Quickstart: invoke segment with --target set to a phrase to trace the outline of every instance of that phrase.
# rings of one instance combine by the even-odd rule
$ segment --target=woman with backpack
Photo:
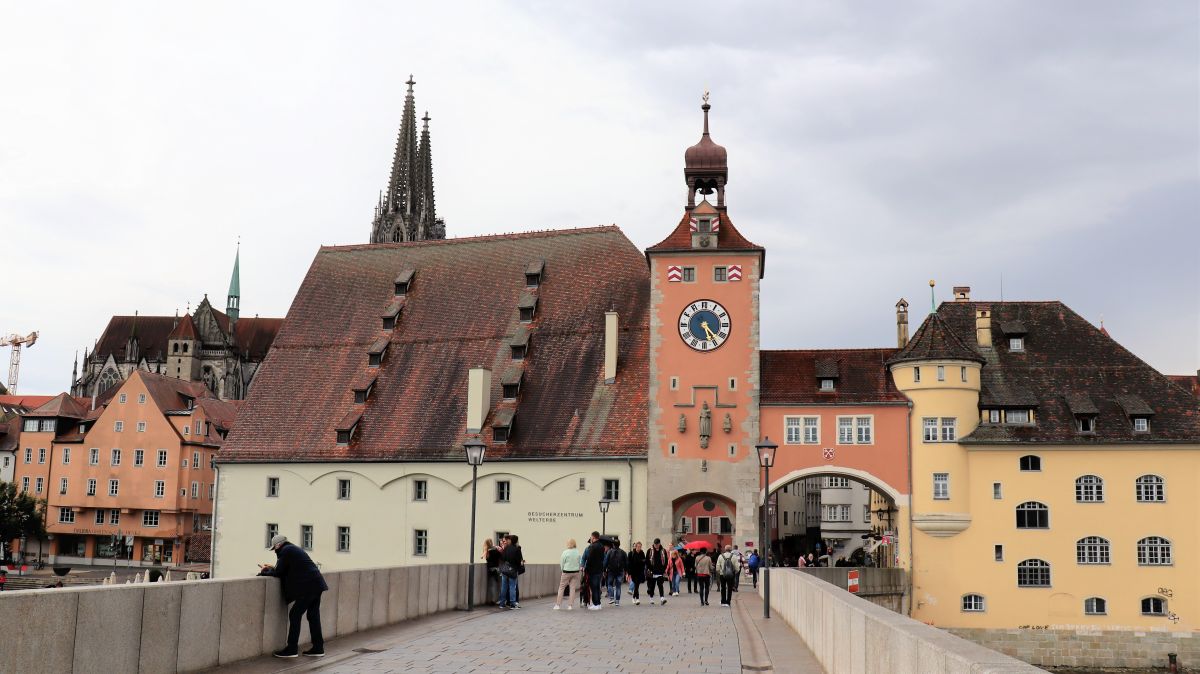
[[[726,544],[725,551],[717,559],[717,570],[719,578],[721,599],[721,606],[731,606],[733,588],[738,582],[738,576],[741,571],[740,561],[733,553],[732,546]]]
[[[696,556],[695,567],[696,583],[701,606],[709,606],[708,600],[711,581],[711,576],[713,572],[713,562],[711,557],[707,554],[700,554]]]
[[[656,538],[653,543],[647,555],[647,589],[650,605],[655,603],[654,589],[658,588],[659,598],[658,604],[666,604],[665,576],[668,566],[668,555],[666,550],[662,547],[660,539]]]
[[[759,573],[759,569],[761,565],[761,559],[757,550],[752,550],[752,551],[747,561],[749,571],[752,578],[752,585],[756,590]]]

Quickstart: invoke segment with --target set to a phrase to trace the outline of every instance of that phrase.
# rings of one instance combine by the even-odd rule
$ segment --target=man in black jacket
[[[610,597],[610,605],[619,606],[620,602],[622,587],[627,578],[627,554],[621,549],[619,539],[614,538],[605,562],[607,575],[608,593]]]
[[[592,542],[586,551],[586,559],[584,563],[584,570],[587,576],[591,604],[587,609],[592,610],[600,610],[601,584],[602,575],[605,569],[605,546],[598,532],[592,532]]]
[[[302,549],[290,543],[284,535],[277,535],[271,539],[270,549],[274,550],[278,560],[275,565],[260,565],[260,575],[277,577],[281,580],[284,603],[293,603],[289,613],[289,627],[286,646],[282,650],[274,652],[274,656],[284,658],[297,657],[301,616],[306,614],[309,625],[312,647],[303,654],[312,657],[324,657],[323,640],[320,619],[320,603],[321,593],[329,589],[316,565]]]

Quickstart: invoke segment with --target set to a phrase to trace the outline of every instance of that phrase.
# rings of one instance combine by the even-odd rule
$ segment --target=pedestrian
[[[685,549],[682,554],[685,575],[688,592],[693,594],[695,583],[695,567],[696,557],[693,551]]]
[[[635,543],[632,551],[628,554],[627,563],[627,572],[630,583],[630,590],[634,605],[640,605],[640,585],[645,582],[646,560],[646,555],[642,548],[642,544],[640,541]]]
[[[524,561],[520,546],[514,541],[512,536],[508,535],[503,540],[501,553],[500,572],[501,576],[500,607],[511,610],[520,608],[517,591],[519,574]]]
[[[519,552],[520,550],[518,534],[509,533],[508,535],[511,545],[517,546]],[[525,562],[522,551],[520,563],[517,570],[518,576],[525,574]],[[515,594],[516,608],[520,608],[519,599],[520,588],[518,583],[514,589]]]
[[[560,610],[565,588],[567,603],[567,610],[571,610],[571,592],[578,594],[579,584],[581,554],[574,539],[568,539],[566,547],[560,557],[560,581],[553,610]]]
[[[754,549],[751,553],[747,561],[750,574],[752,578],[752,585],[756,590],[759,574],[759,569],[761,565],[761,559],[758,553],[757,549]]]
[[[739,570],[745,568],[745,559],[742,552],[740,552],[736,543],[733,547],[733,553],[737,560],[739,565]],[[738,592],[740,584],[740,575],[733,585],[733,592]]]
[[[670,583],[671,596],[679,596],[680,582],[684,574],[684,566],[678,550],[672,550],[668,562],[667,576]]]
[[[709,593],[711,582],[711,577],[713,570],[713,563],[711,557],[706,554],[700,554],[696,556],[695,565],[696,583],[701,606],[709,606]]]
[[[589,599],[588,610],[601,610],[601,582],[604,569],[605,557],[605,547],[598,532],[593,531],[590,540],[591,542],[586,552],[583,569],[588,586]]]
[[[726,545],[724,553],[719,556],[717,566],[720,587],[721,605],[727,607],[731,605],[732,598],[731,596],[738,581],[738,575],[741,571],[740,562],[733,552],[732,546]]]
[[[0,592],[4,591],[6,586],[7,578],[7,570],[3,569],[0,569]]]
[[[647,591],[650,605],[655,604],[655,589],[657,588],[659,595],[659,604],[666,604],[666,591],[664,586],[668,563],[668,557],[667,552],[662,546],[659,538],[655,538],[647,556]]]
[[[815,566],[814,556],[813,553],[808,553],[806,560],[806,566],[810,567]]]
[[[493,539],[487,538],[483,545],[483,553],[480,558],[485,560],[487,580],[486,600],[493,603],[498,602],[500,591],[500,577],[499,568],[501,557],[499,547],[494,544]]]
[[[273,653],[275,657],[286,658],[296,657],[300,654],[298,649],[301,616],[307,616],[312,647],[303,653],[306,657],[321,657],[325,655],[320,617],[320,604],[321,594],[329,589],[322,575],[316,565],[305,551],[288,541],[287,536],[277,535],[271,539],[269,548],[275,552],[277,559],[275,565],[260,565],[259,575],[280,578],[284,602],[292,604],[289,614],[289,626],[285,648]]]
[[[619,538],[614,538],[606,560],[606,571],[610,597],[610,604],[614,606],[620,605],[622,587],[627,577],[627,567],[628,555],[620,546]]]

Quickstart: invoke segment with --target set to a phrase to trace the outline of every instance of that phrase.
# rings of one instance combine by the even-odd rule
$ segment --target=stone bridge
[[[603,611],[551,610],[559,573],[555,566],[533,565],[521,579],[522,609],[505,611],[486,605],[465,613],[467,565],[429,565],[326,573],[330,590],[321,600],[327,658],[278,660],[268,654],[283,645],[286,617],[277,579],[247,578],[0,593],[0,612],[6,619],[5,671],[102,672],[189,672],[215,670],[247,673],[286,671],[370,672],[641,672],[875,672],[900,673],[981,672],[1010,673],[1040,670],[854,596],[829,583],[793,569],[772,570],[772,619],[762,618],[762,598],[744,581],[732,608],[701,607],[695,594],[669,598],[665,605],[632,605],[627,596],[619,607],[604,606]],[[484,574],[477,573],[475,597],[484,597]]]

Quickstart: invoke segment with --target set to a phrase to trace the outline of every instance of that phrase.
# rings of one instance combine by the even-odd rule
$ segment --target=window
[[[1143,615],[1158,616],[1165,616],[1167,612],[1166,609],[1167,603],[1166,599],[1159,597],[1149,597],[1141,600],[1141,612]]]
[[[1024,341],[1022,337],[1010,337],[1009,340],[1009,347],[1010,351],[1017,352],[1024,351]]]
[[[414,555],[419,556],[425,556],[428,552],[428,531],[419,529],[414,531]]]
[[[1094,475],[1085,475],[1076,479],[1075,484],[1075,496],[1077,502],[1104,502],[1103,485],[1103,479]]]
[[[802,425],[802,419],[799,417],[785,417],[785,444],[799,444],[801,441]]]
[[[863,522],[868,523],[871,521],[870,508],[869,504],[863,504]]]
[[[142,421],[138,421],[137,424],[136,429],[137,427],[137,432],[145,432],[146,430],[146,422]]]
[[[586,478],[580,477],[578,483],[578,491],[586,491]]]
[[[737,379],[731,377],[728,381],[728,386],[730,391],[733,391],[737,389]]]
[[[917,366],[913,368],[913,383],[917,383],[921,382],[921,373],[920,368],[921,367]]]
[[[1003,545],[997,543],[994,547],[994,557],[995,561],[1000,562],[1004,561],[1004,550]]]
[[[266,523],[265,540],[265,545],[268,549],[272,547],[271,541],[279,532],[279,526],[275,523]]]
[[[945,367],[941,365],[937,365],[937,381],[945,381]]]
[[[32,464],[32,448],[26,447],[24,454],[24,464]]]
[[[190,424],[182,426],[182,431],[184,436],[190,436],[191,430]]]
[[[142,467],[144,464],[144,455],[145,453],[143,449],[136,449],[134,457],[134,467]]]
[[[726,535],[732,534],[733,530],[732,521],[729,517],[719,517],[719,534]],[[845,506],[848,512],[849,506]]]
[[[1137,559],[1140,566],[1172,565],[1172,549],[1170,541],[1162,537],[1152,536],[1141,539],[1137,543]]]
[[[1163,478],[1156,475],[1149,474],[1138,477],[1135,482],[1136,498],[1137,502],[1165,502],[1165,482]]]
[[[983,612],[985,609],[985,601],[983,596],[978,594],[967,594],[962,597],[961,611],[966,612]]]
[[[1041,460],[1039,456],[1032,455],[1021,456],[1019,460],[1019,467],[1021,471],[1041,471]]]
[[[111,458],[110,462],[112,466],[119,466],[121,463],[121,450],[115,448],[111,450]]]
[[[119,403],[121,404],[125,404],[127,400],[127,394],[122,392],[119,396]]]
[[[159,526],[160,512],[156,510],[147,510],[143,512],[142,526],[147,527],[155,527]]]
[[[956,427],[957,419],[952,417],[939,418],[933,417],[926,417],[922,419],[923,437],[923,442],[929,443],[938,442],[955,442],[957,438]]]
[[[30,484],[30,477],[22,477],[22,490],[24,493],[28,493]]]
[[[1149,419],[1145,417],[1135,417],[1133,420],[1133,431],[1141,433],[1148,432],[1149,430]]]
[[[1017,567],[1018,587],[1049,587],[1051,583],[1050,566],[1047,562],[1037,559],[1029,559],[1019,563]]]
[[[337,529],[337,546],[336,548],[338,552],[350,552],[350,527],[346,526],[339,526]]]
[[[114,426],[114,431],[117,432],[123,432],[123,421],[115,421]]]
[[[1043,529],[1048,528],[1048,510],[1047,506],[1039,502],[1029,501],[1021,504],[1016,507],[1016,527],[1020,529],[1025,529],[1034,528]]]
[[[933,473],[933,498],[939,500],[946,500],[950,498],[949,493],[949,473]]]
[[[960,377],[962,382],[968,382],[967,369],[964,365],[963,367],[960,367]]]
[[[493,441],[497,443],[506,443],[508,440],[510,432],[510,428],[497,426],[493,428]]]
[[[847,522],[851,521],[850,505],[846,504],[840,505],[826,505],[822,506],[823,512],[823,520],[831,522]]]
[[[109,509],[109,525],[118,525],[120,521],[120,509]]]
[[[119,480],[115,479],[109,479],[109,496],[118,496],[119,490]]]
[[[696,522],[696,534],[708,534],[711,532],[710,519],[707,517],[697,517]]]
[[[956,418],[941,418],[941,442],[952,442],[956,441]]]
[[[215,490],[215,483],[210,483],[208,486],[208,500],[214,500]]]
[[[71,508],[65,507],[59,507],[59,523],[75,523],[75,513]]]
[[[428,501],[428,484],[427,480],[414,480],[414,492],[413,501]]]
[[[803,422],[803,442],[806,444],[817,444],[819,441],[819,417],[804,417]]]
[[[35,493],[41,494],[43,490],[44,482],[45,478],[41,477],[36,477],[35,482]]]
[[[95,511],[95,524],[99,525],[103,525],[105,522],[105,510],[99,509]]]
[[[71,447],[62,447],[62,461],[63,465],[69,465],[71,456]]]
[[[23,431],[28,432],[38,432],[39,426],[39,421],[36,419],[26,419],[23,427]]]
[[[1094,416],[1086,415],[1076,417],[1077,425],[1077,431],[1081,433],[1095,433],[1095,423],[1096,419]]]
[[[349,479],[337,479],[337,498],[340,500],[350,500],[351,486]]]
[[[682,267],[682,281],[690,283],[695,281],[695,267]]]
[[[200,484],[198,481],[194,481],[191,483],[191,487],[190,494],[191,498],[195,499],[199,498],[200,492]]]
[[[302,549],[309,550],[311,551],[313,547],[313,526],[305,524],[306,525],[301,525],[301,545]]]
[[[823,479],[824,481],[823,488],[850,488],[849,478],[837,476],[830,476]]]
[[[788,526],[788,511],[784,511],[782,512],[783,516],[783,524],[784,526]]]
[[[1026,424],[1031,423],[1031,418],[1030,411],[1026,409],[1011,409],[1005,411],[1005,422],[1009,424]]]
[[[1097,536],[1090,536],[1078,540],[1076,545],[1077,551],[1077,564],[1107,564],[1111,563],[1110,554],[1110,544],[1108,540]]]
[[[89,465],[99,465],[99,448],[89,448]]]
[[[59,492],[61,496],[67,494],[68,488],[68,478],[64,477],[60,477],[60,488]]]
[[[819,380],[819,384],[820,390],[825,391],[833,391],[835,388],[835,383],[833,379],[829,378],[823,378]]]
[[[46,448],[39,448],[38,453],[38,464],[46,464]]]
[[[620,497],[619,480],[615,479],[604,479],[604,499],[610,501],[619,501]]]
[[[97,487],[97,479],[87,479],[87,485],[86,496],[95,496]]]
[[[511,485],[510,481],[504,480],[498,480],[496,483],[496,502],[509,502],[511,494]]]
[[[868,416],[855,417],[856,439],[857,444],[872,444],[873,440],[873,426],[872,424],[873,418]]]
[[[1002,483],[998,482],[993,482],[993,497],[996,501],[1002,499]]]
[[[55,419],[42,419],[40,422],[40,432],[55,432]]]
[[[1107,615],[1106,599],[1099,597],[1089,597],[1084,600],[1084,613],[1088,615]]]
[[[838,417],[838,444],[854,444],[854,419],[851,417]]]
[[[923,441],[927,443],[937,442],[938,438],[938,418],[927,418],[929,417],[923,419]]]
[[[191,467],[194,469],[198,469],[200,466],[201,455],[198,451],[194,451],[192,455],[192,462]]]
[[[713,280],[716,282],[725,282],[727,279],[727,268],[723,266],[717,266],[713,268]]]
[[[141,404],[145,404],[146,400],[146,394],[142,393],[144,394],[139,394],[138,399],[138,403]]]

